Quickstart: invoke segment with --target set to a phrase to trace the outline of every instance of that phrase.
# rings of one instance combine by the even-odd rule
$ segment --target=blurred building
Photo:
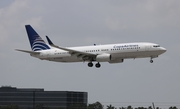
[[[61,107],[64,108],[68,109],[69,108],[73,105],[87,105],[88,97],[88,93],[86,92],[65,91],[44,91],[44,89],[28,88],[23,88],[25,89],[20,88],[3,86],[4,87],[0,87],[0,106],[16,105],[23,109],[31,109],[39,107],[44,108],[49,107],[47,108],[53,109]]]

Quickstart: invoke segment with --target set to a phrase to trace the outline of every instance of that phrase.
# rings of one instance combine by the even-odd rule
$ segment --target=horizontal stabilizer
[[[37,52],[25,50],[15,49],[15,50],[27,53],[34,54],[40,54],[40,52]]]

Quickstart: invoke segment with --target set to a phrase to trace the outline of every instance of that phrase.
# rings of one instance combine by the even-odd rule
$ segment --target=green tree
[[[153,109],[150,105],[148,108],[149,109]]]
[[[99,102],[95,102],[97,103],[89,104],[87,109],[103,109],[103,105]]]
[[[117,109],[115,107],[110,104],[111,105],[107,106],[107,109]]]
[[[127,109],[125,107],[121,107],[118,109]]]
[[[128,106],[127,109],[133,109],[132,106]]]
[[[170,109],[178,109],[176,106],[172,107],[172,106],[168,108]]]

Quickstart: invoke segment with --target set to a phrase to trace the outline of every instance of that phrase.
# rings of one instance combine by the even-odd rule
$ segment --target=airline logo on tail
[[[27,34],[29,39],[30,45],[32,50],[35,51],[43,50],[50,49],[50,48],[44,41],[37,33],[30,25],[26,25],[25,27],[26,27]]]

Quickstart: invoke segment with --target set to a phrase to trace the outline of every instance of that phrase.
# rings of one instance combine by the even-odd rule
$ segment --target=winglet
[[[48,40],[49,45],[54,45],[51,40],[50,40],[48,36],[46,36],[47,42]]]
[[[58,46],[53,44],[53,43],[47,35],[46,37],[48,42],[50,46],[57,48],[60,48]]]

